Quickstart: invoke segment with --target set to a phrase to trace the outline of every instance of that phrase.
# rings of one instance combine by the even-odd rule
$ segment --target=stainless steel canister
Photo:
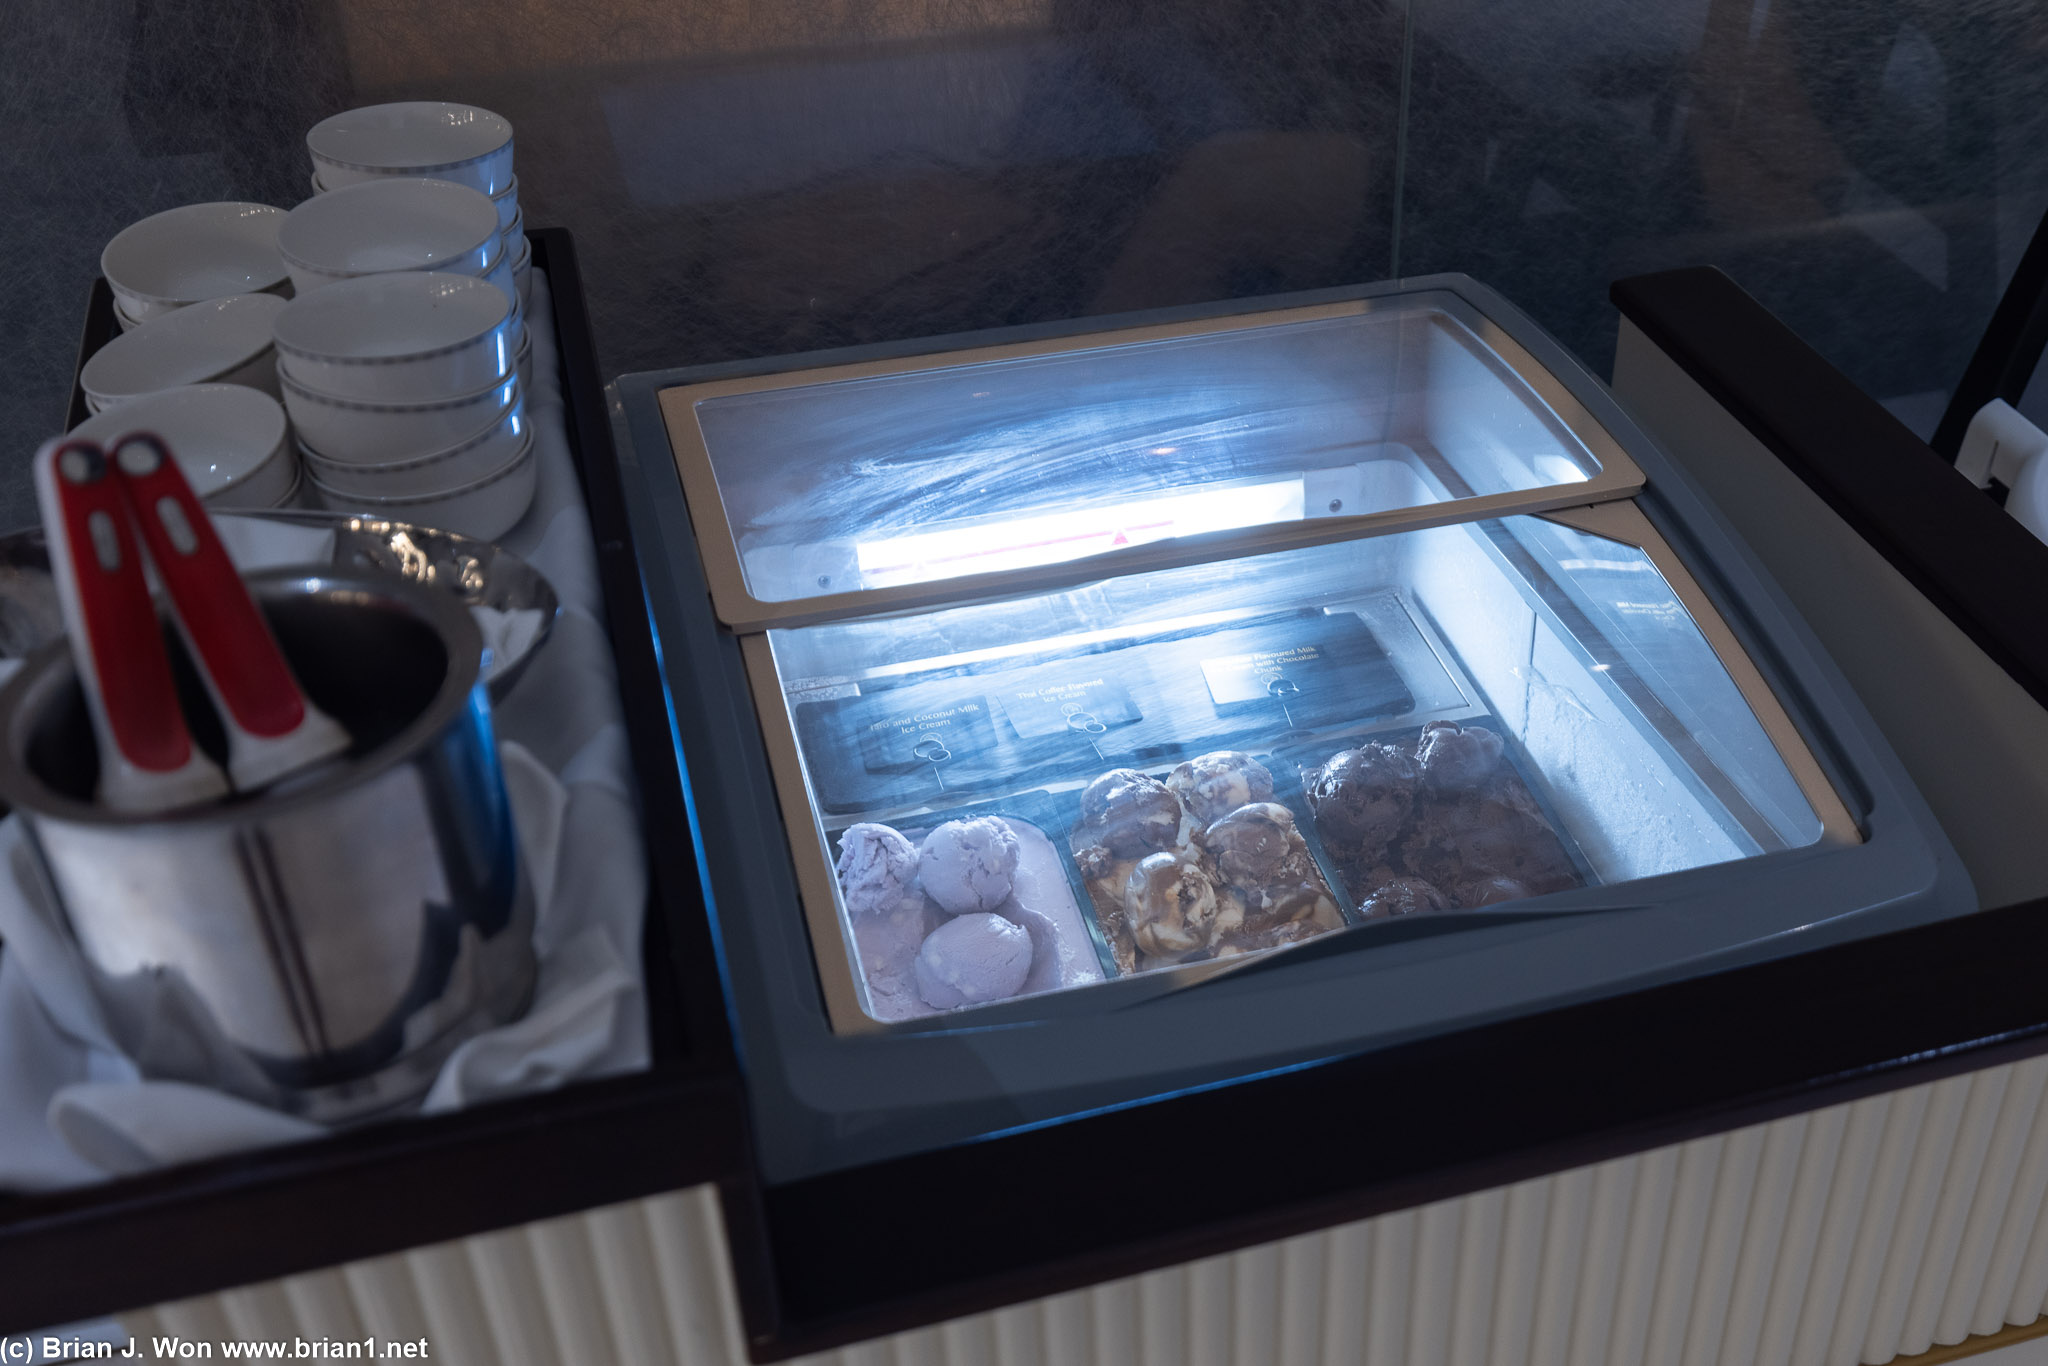
[[[155,817],[111,813],[92,802],[98,760],[69,650],[62,641],[32,657],[0,693],[0,797],[25,817],[46,893],[76,939],[107,1028],[146,1074],[210,1085],[326,1123],[360,1118],[418,1098],[459,1042],[523,1012],[534,988],[533,898],[523,871],[480,673],[481,639],[474,621],[455,598],[390,576],[307,568],[250,575],[248,583],[310,699],[352,733],[346,758],[253,796]],[[180,655],[178,673],[197,742],[222,752],[202,688]]]

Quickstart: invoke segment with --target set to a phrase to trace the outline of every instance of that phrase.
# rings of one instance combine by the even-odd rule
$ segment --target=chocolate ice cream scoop
[[[1402,853],[1410,872],[1447,886],[1488,877],[1506,877],[1523,885],[1531,896],[1579,885],[1580,880],[1547,820],[1520,782],[1497,779],[1454,800],[1432,800],[1417,816],[1411,833],[1403,840]]]
[[[1524,884],[1507,876],[1490,876],[1465,881],[1454,886],[1451,892],[1458,905],[1468,908],[1504,903],[1529,897],[1530,891]]]
[[[1367,918],[1389,918],[1445,909],[1446,900],[1433,884],[1416,877],[1396,877],[1383,885],[1364,899],[1359,910]]]
[[[1423,783],[1434,791],[1455,792],[1470,790],[1484,783],[1498,768],[1505,743],[1499,734],[1483,726],[1462,727],[1453,721],[1439,720],[1425,724],[1415,754]]]
[[[1084,879],[1092,881],[1112,876],[1120,860],[1110,850],[1100,845],[1083,842],[1074,851],[1075,862]]]
[[[1177,766],[1165,779],[1165,785],[1179,797],[1196,820],[1205,825],[1248,803],[1269,801],[1275,789],[1270,771],[1250,755],[1239,751],[1221,751],[1200,755]]]
[[[1183,861],[1168,853],[1154,853],[1141,860],[1131,873],[1125,889],[1125,909],[1137,946],[1149,955],[1172,962],[1206,949],[1218,911],[1217,887],[1200,866]]]
[[[1299,842],[1292,814],[1284,807],[1268,801],[1240,806],[1209,826],[1202,836],[1202,844],[1215,859],[1226,880],[1242,887],[1259,887],[1280,878]]]
[[[1412,806],[1420,775],[1413,759],[1391,745],[1370,743],[1335,754],[1322,766],[1306,775],[1306,789],[1318,832],[1335,857],[1347,860],[1370,861],[1399,831]]]
[[[1113,769],[1097,777],[1082,793],[1080,803],[1081,829],[1092,842],[1105,846],[1121,858],[1138,858],[1154,851],[1173,848],[1179,843],[1183,813],[1178,799],[1159,781],[1132,769]]]

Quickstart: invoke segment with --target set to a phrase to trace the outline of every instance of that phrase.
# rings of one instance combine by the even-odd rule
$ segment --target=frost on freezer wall
[[[1622,881],[1731,860],[1744,855],[1700,801],[1618,708],[1546,623],[1537,624],[1528,672],[1526,749],[1549,783],[1553,801],[1603,881]]]

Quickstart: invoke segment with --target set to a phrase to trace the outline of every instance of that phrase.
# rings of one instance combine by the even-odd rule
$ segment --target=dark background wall
[[[27,455],[60,419],[85,295],[103,242],[133,218],[184,202],[231,197],[291,206],[310,193],[301,135],[317,118],[359,102],[438,97],[482,104],[514,121],[526,219],[578,234],[605,372],[1444,270],[1465,270],[1504,290],[1604,374],[1615,335],[1604,287],[1616,275],[1677,264],[1718,263],[1924,435],[2048,199],[2048,7],[2032,0],[725,0],[12,0],[0,24],[0,523],[28,520]]]

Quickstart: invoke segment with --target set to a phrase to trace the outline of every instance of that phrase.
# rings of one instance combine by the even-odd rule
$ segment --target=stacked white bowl
[[[107,444],[132,431],[145,430],[163,437],[195,492],[211,506],[256,509],[293,505],[299,495],[301,472],[289,439],[286,415],[276,399],[254,387],[230,382],[183,385],[129,398],[94,415],[74,429],[73,435]]]
[[[288,305],[285,299],[271,293],[231,295],[187,305],[115,338],[93,354],[81,370],[80,381],[88,407],[94,414],[140,396],[183,385],[217,382],[247,385],[276,397],[280,395],[272,337],[273,319]]]
[[[287,273],[277,247],[278,233],[287,215],[281,209],[253,203],[229,202],[186,205],[150,216],[127,227],[107,243],[100,266],[115,295],[115,312],[124,332],[199,302],[227,296],[286,290]]]
[[[196,492],[208,502],[222,507],[261,508],[290,505],[300,494],[300,469],[283,408],[271,333],[273,321],[286,307],[291,282],[276,241],[287,216],[281,209],[249,202],[184,205],[137,221],[109,240],[100,258],[123,333],[92,354],[78,376],[91,416],[75,430],[88,439],[110,441],[134,430],[152,430],[165,439]]]
[[[537,468],[516,359],[524,331],[515,293],[474,274],[391,268],[306,289],[277,315],[272,328],[280,381],[311,487],[322,505],[494,540],[509,531],[532,503]],[[346,190],[321,198],[340,200]]]
[[[401,102],[364,107],[338,114],[316,124],[306,138],[313,165],[312,187],[318,194],[380,179],[425,178],[447,181],[479,191],[491,199],[506,251],[506,263],[524,299],[529,287],[531,252],[524,234],[513,164],[513,129],[503,117],[473,106],[441,102]]]

